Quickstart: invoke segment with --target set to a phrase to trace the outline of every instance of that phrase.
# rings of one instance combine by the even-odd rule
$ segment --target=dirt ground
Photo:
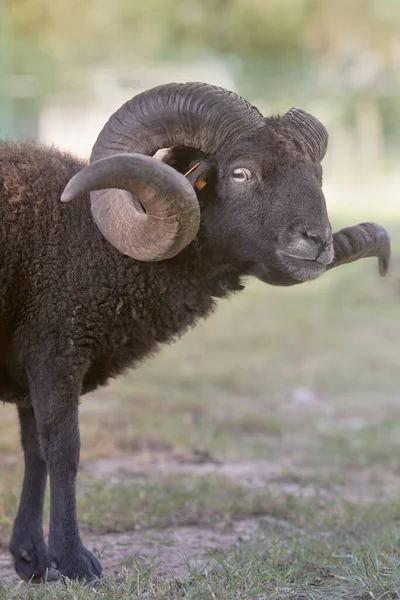
[[[136,527],[133,531],[119,534],[109,533],[98,535],[84,535],[84,540],[88,548],[100,555],[105,575],[118,578],[123,570],[134,566],[136,560],[148,562],[154,561],[158,564],[157,571],[161,574],[176,577],[183,575],[186,570],[185,566],[188,562],[193,566],[203,566],[209,558],[209,550],[229,551],[233,547],[243,541],[249,541],[259,526],[258,518],[249,518],[232,521],[224,520],[212,526],[197,525],[159,529],[143,529]],[[174,474],[195,476],[222,475],[241,485],[255,489],[263,489],[269,483],[269,489],[291,494],[299,493],[299,484],[279,482],[282,475],[290,465],[284,461],[278,463],[264,460],[232,462],[213,461],[208,455],[167,455],[126,456],[88,461],[82,464],[81,470],[95,479],[104,480],[112,484],[120,483],[127,475],[139,478],[143,476],[156,478],[160,476]],[[11,558],[5,545],[0,553],[0,579],[7,583],[18,583],[19,579],[14,572]],[[313,494],[315,490],[311,487],[301,489],[302,494]]]
[[[210,549],[226,552],[244,541],[249,541],[259,528],[260,520],[256,517],[236,520],[224,520],[211,526],[197,525],[169,527],[161,529],[136,527],[131,531],[123,533],[83,534],[84,540],[89,549],[100,555],[105,575],[116,579],[125,571],[134,570],[136,560],[143,563],[156,562],[158,574],[180,578],[187,570],[187,564],[200,567],[208,562]],[[84,461],[81,468],[84,474],[109,484],[118,484],[128,476],[132,478],[157,478],[167,475],[198,476],[221,475],[242,486],[257,490],[266,490],[271,493],[308,497],[313,497],[316,492],[315,484],[306,485],[292,481],[285,481],[285,473],[301,470],[288,460],[274,461],[260,460],[230,461],[217,461],[205,454],[184,455],[164,453],[160,454],[127,456]],[[376,473],[365,471],[350,479],[342,490],[349,499],[361,501],[365,498],[365,489],[371,489],[371,479],[378,487],[384,494],[386,483],[382,478],[377,482]],[[0,579],[9,584],[18,583],[7,548],[4,544],[0,552]],[[394,487],[400,488],[400,475],[395,482],[392,474],[389,482],[392,492]],[[317,493],[328,496],[332,494],[332,488],[324,490],[319,485]],[[301,475],[306,475],[303,468]]]
[[[258,518],[250,518],[226,522],[225,520],[212,526],[197,525],[159,529],[143,529],[136,527],[133,531],[119,534],[109,533],[98,535],[83,535],[86,546],[101,557],[104,574],[111,577],[118,577],[124,569],[129,570],[138,561],[150,562],[155,561],[159,574],[175,577],[181,577],[186,570],[185,565],[202,566],[208,561],[210,550],[226,551],[243,541],[249,541],[258,527]],[[283,467],[267,461],[245,461],[236,463],[208,461],[207,456],[197,456],[143,457],[136,456],[104,459],[86,462],[82,466],[82,470],[94,478],[105,479],[109,483],[118,483],[128,474],[139,477],[143,475],[147,477],[169,474],[192,475],[201,476],[216,473],[229,477],[251,487],[264,487],[266,481],[270,481],[279,476]],[[11,558],[4,543],[0,553],[0,580],[8,584],[17,584],[20,580],[14,572]]]

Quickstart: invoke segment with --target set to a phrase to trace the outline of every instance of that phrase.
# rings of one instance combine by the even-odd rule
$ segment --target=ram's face
[[[202,215],[202,231],[217,254],[233,264],[241,271],[254,274],[265,281],[282,285],[314,279],[323,273],[334,258],[331,229],[322,188],[322,172],[320,164],[308,153],[306,148],[286,132],[280,131],[278,123],[266,124],[265,131],[258,136],[241,143],[239,148],[233,148],[221,155],[208,159],[209,168],[207,175],[202,174],[210,186],[199,193]],[[190,164],[196,163],[194,158]]]

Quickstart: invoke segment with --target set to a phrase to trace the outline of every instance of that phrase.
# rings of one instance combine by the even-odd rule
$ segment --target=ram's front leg
[[[21,441],[24,453],[25,465],[25,473],[19,508],[14,524],[10,547],[14,562],[15,570],[22,579],[36,583],[46,580],[51,581],[58,579],[58,575],[51,567],[51,562],[43,535],[42,518],[44,497],[47,477],[47,467],[42,455],[38,440],[35,416],[32,407],[18,407],[21,433]]]
[[[80,441],[78,419],[78,401],[81,387],[73,384],[67,373],[63,374],[63,378],[55,379],[51,369],[29,372],[30,391],[35,411],[40,442],[49,473],[51,501],[50,510],[49,553],[52,563],[62,576],[88,583],[101,576],[101,565],[95,556],[86,549],[80,538],[76,512],[76,479],[79,465]]]

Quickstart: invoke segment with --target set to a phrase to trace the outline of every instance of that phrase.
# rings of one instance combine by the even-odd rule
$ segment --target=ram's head
[[[323,194],[321,162],[325,154],[328,138],[325,128],[315,117],[299,109],[292,109],[280,118],[264,118],[257,109],[232,92],[203,83],[162,85],[137,96],[122,106],[110,119],[101,132],[93,149],[91,163],[69,182],[62,196],[64,201],[90,191],[93,218],[105,237],[121,252],[141,261],[159,261],[174,257],[199,236],[216,259],[226,261],[243,274],[252,274],[273,285],[289,285],[316,278],[329,268],[367,256],[378,256],[381,275],[386,272],[390,254],[389,238],[384,228],[371,223],[354,226],[332,235]],[[171,148],[164,162],[154,159],[153,155],[161,148]]]

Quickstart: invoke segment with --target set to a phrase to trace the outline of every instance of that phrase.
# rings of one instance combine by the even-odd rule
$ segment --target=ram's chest
[[[84,382],[85,392],[104,384],[110,378],[114,377],[155,353],[161,345],[173,342],[189,328],[194,326],[199,319],[205,317],[212,311],[213,303],[211,297],[202,293],[196,294],[181,289],[179,293],[154,295],[143,305],[136,299],[120,297],[111,311],[108,307],[108,318],[103,320],[97,319],[96,340],[93,340],[93,358]],[[89,330],[87,320],[85,326],[86,334]],[[99,309],[95,312],[99,316]]]
[[[156,343],[152,349],[149,339],[144,344],[137,337],[129,342],[123,336],[118,346],[111,349],[107,352],[96,354],[90,365],[83,382],[83,390],[85,393],[105,384],[109,379],[117,376],[125,371],[156,350]]]

